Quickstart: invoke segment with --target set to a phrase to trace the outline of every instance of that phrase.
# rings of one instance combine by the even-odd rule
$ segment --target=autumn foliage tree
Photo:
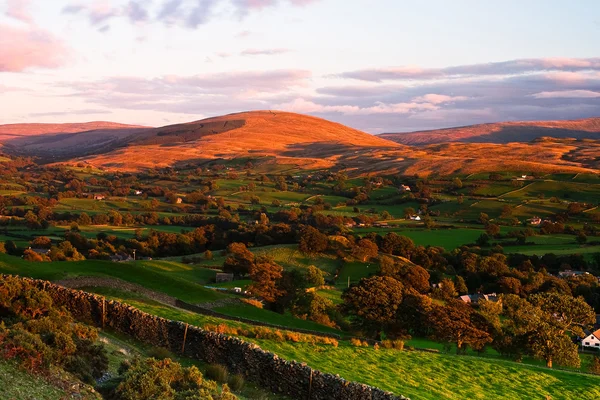
[[[455,299],[447,300],[446,306],[434,306],[430,312],[429,317],[429,326],[433,329],[433,333],[432,337],[436,340],[456,344],[458,353],[464,352],[466,345],[478,350],[482,348],[488,343],[492,341],[490,334],[481,328],[477,322],[477,314],[470,305]]]
[[[505,306],[503,330],[503,335],[511,340],[503,340],[508,343],[513,342],[521,344],[523,353],[545,360],[548,367],[552,367],[554,362],[561,365],[579,367],[580,361],[577,350],[577,345],[572,342],[568,334],[583,335],[582,326],[587,326],[595,321],[595,315],[592,308],[581,297],[577,298],[567,295],[556,293],[543,293],[530,296],[529,301],[514,295],[506,295],[503,302]]]
[[[391,277],[385,276],[376,276],[369,278],[364,278],[356,285],[351,287],[345,291],[342,297],[344,304],[344,309],[351,315],[355,317],[357,324],[369,331],[379,331],[390,326],[395,322],[398,309],[402,303],[403,293],[403,286],[401,282]]]
[[[251,280],[253,281],[249,288],[250,292],[262,298],[269,303],[273,303],[283,294],[282,290],[278,288],[277,283],[282,277],[283,268],[273,261],[267,258],[262,257],[250,266],[249,272]]]
[[[327,250],[328,244],[328,237],[317,229],[310,226],[305,226],[300,233],[299,249],[304,253],[309,254],[315,254],[323,252]]]
[[[254,265],[255,257],[253,253],[249,251],[244,243],[233,242],[227,248],[228,257],[226,259],[223,265],[223,271],[234,274],[238,276],[243,276],[249,273],[252,266]]]

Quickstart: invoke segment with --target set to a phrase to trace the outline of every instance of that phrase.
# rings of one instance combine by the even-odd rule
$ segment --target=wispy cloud
[[[19,28],[4,25],[0,25],[0,72],[21,72],[30,68],[36,67],[45,68],[56,68],[61,66],[69,61],[71,53],[63,41],[47,31],[35,27]]]
[[[250,56],[271,55],[277,55],[286,53],[291,52],[291,50],[286,48],[275,48],[271,49],[247,49],[239,53],[243,56]]]
[[[585,59],[571,58],[542,58],[538,59],[520,59],[502,62],[487,63],[439,68],[426,68],[410,66],[365,69],[339,73],[340,77],[366,81],[379,82],[387,80],[421,80],[438,79],[465,76],[500,75],[510,75],[544,71],[564,71],[571,72],[591,70],[600,71],[600,58],[589,58]]]
[[[7,3],[6,14],[7,16],[21,21],[30,24],[34,21],[33,20],[29,9],[30,5],[30,0],[8,0]]]
[[[600,92],[588,90],[564,90],[562,91],[547,91],[533,94],[532,97],[539,99],[564,98],[600,98]]]

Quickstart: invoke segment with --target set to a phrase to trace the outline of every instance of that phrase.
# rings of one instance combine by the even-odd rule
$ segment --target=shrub
[[[244,377],[240,374],[235,374],[231,376],[230,376],[228,381],[228,385],[232,391],[236,392],[240,391],[243,387],[245,383],[245,381]]]
[[[357,347],[368,347],[368,343],[365,341],[361,341],[361,340],[357,338],[353,338],[350,340],[350,344]]]
[[[594,356],[591,362],[589,369],[590,372],[597,375],[600,375],[600,357],[598,356]]]
[[[224,383],[228,381],[228,372],[225,366],[218,364],[212,364],[207,367],[205,374],[207,378],[215,381],[220,383]]]
[[[302,340],[302,338],[300,334],[299,333],[287,331],[286,333],[285,331],[285,339],[286,341],[295,342],[301,342]]]
[[[388,349],[404,350],[404,345],[405,344],[403,340],[384,340],[380,342],[381,347]]]
[[[120,383],[113,394],[109,394],[105,397],[126,400],[163,399],[167,400],[182,399],[199,399],[232,400],[237,398],[229,390],[228,386],[224,384],[220,394],[216,382],[204,378],[201,372],[194,366],[187,368],[183,367],[179,364],[168,359],[160,361],[153,359],[135,359],[122,377]]]
[[[169,358],[173,358],[171,352],[167,349],[163,347],[152,347],[147,353],[148,357],[154,358],[158,360],[163,360]]]
[[[241,301],[252,306],[256,307],[260,309],[263,309],[264,304],[260,301],[255,299],[250,299],[242,298]]]

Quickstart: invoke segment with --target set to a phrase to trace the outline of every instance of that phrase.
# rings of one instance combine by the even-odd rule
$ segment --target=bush
[[[590,372],[597,375],[600,375],[600,357],[598,356],[594,356],[591,362],[589,369]]]
[[[237,374],[230,376],[228,381],[228,385],[232,391],[236,392],[240,391],[243,387],[245,383],[245,381],[244,377],[240,374]]]
[[[361,340],[356,338],[352,338],[350,341],[350,344],[356,347],[368,347],[368,343],[365,341],[361,341]]]
[[[213,380],[220,383],[226,383],[228,380],[228,372],[225,366],[218,364],[212,364],[207,367],[205,375],[208,379]]]
[[[152,347],[147,353],[148,357],[154,358],[158,360],[163,360],[169,358],[173,359],[172,353],[167,349],[163,347]]]
[[[386,349],[390,349],[403,350],[405,344],[403,340],[384,340],[380,342],[380,346]]]
[[[260,309],[263,309],[263,304],[261,301],[254,299],[250,299],[242,298],[241,301],[252,306],[256,307]]]
[[[220,392],[215,382],[204,378],[201,372],[194,366],[186,368],[168,359],[160,361],[152,358],[143,360],[135,358],[132,362],[113,393],[107,394],[107,398],[126,400],[162,399],[166,400],[185,399],[200,399],[231,400],[237,398],[229,392],[228,386],[224,384]]]

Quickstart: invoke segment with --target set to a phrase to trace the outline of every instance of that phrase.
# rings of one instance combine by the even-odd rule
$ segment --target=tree
[[[435,223],[431,217],[427,215],[423,217],[423,223],[426,229],[432,229],[434,226],[435,228]]]
[[[253,282],[249,287],[250,292],[262,298],[269,303],[274,303],[278,297],[284,293],[277,287],[277,281],[282,278],[283,268],[268,258],[261,257],[257,262],[252,264],[249,269],[250,277]]]
[[[303,252],[309,254],[317,254],[323,252],[327,249],[329,241],[327,236],[315,228],[308,226],[304,226],[300,232],[300,236],[299,249]]]
[[[572,342],[566,332],[571,332],[581,336],[583,332],[581,327],[591,324],[595,319],[595,315],[591,307],[582,299],[556,293],[545,293],[531,296],[531,302],[513,295],[504,295],[505,317],[503,328],[503,335],[520,344],[524,352],[537,358],[544,359],[548,367],[552,367],[554,362],[564,365],[578,367],[580,362],[577,350],[577,345]]]
[[[511,206],[507,204],[502,207],[501,216],[501,218],[508,218],[511,216],[512,216],[513,211],[513,207],[511,207]]]
[[[387,327],[394,323],[396,319],[396,313],[402,301],[403,286],[401,282],[393,278],[385,276],[373,276],[375,277],[361,279],[357,285],[352,286],[343,293],[342,297],[344,304],[344,308],[348,313],[356,318],[358,325],[370,331],[374,330],[378,331]]]
[[[458,293],[459,295],[463,295],[468,294],[468,288],[464,279],[462,276],[459,275],[455,277],[454,285],[455,283],[455,289]]]
[[[390,232],[384,236],[381,242],[380,249],[382,252],[395,255],[399,255],[410,259],[411,255],[415,250],[415,245],[413,241],[409,238],[405,236],[398,235],[394,232]]]
[[[586,234],[582,231],[577,235],[576,239],[577,243],[581,244],[582,245],[586,243],[587,242],[587,238]]]
[[[31,246],[35,248],[45,249],[49,249],[51,247],[52,243],[51,239],[45,236],[38,236],[31,242]]]
[[[490,236],[486,233],[482,233],[478,238],[476,241],[476,244],[481,247],[485,247],[489,246],[490,238]]]
[[[489,215],[487,214],[482,212],[481,214],[480,212],[479,220],[483,225],[487,225],[490,219]]]
[[[433,339],[457,344],[457,353],[464,352],[466,345],[470,346],[475,349],[481,349],[488,343],[492,341],[492,339],[488,332],[477,327],[474,323],[476,314],[471,306],[459,300],[450,299],[445,306],[434,306],[430,312],[429,317],[429,323],[434,332]]]
[[[409,218],[411,216],[415,214],[415,209],[412,207],[408,207],[404,209],[403,213],[405,218]]]
[[[500,287],[501,294],[502,293],[519,295],[521,292],[521,287],[522,285],[520,280],[516,278],[504,276],[498,280],[498,284]]]
[[[463,184],[459,177],[455,177],[452,182],[453,188],[455,189],[459,189],[463,187]]]
[[[88,214],[84,212],[82,212],[77,220],[78,225],[83,226],[91,225],[92,221]]]
[[[254,254],[249,251],[244,243],[233,242],[228,246],[227,251],[229,255],[226,259],[223,265],[223,270],[226,272],[233,273],[238,276],[246,275],[249,271],[255,260]]]
[[[455,287],[454,282],[450,279],[444,278],[439,284],[433,294],[437,297],[441,299],[448,300],[455,299],[458,294]]]
[[[313,265],[310,265],[307,270],[307,273],[306,280],[309,285],[313,287],[319,287],[324,285],[325,284],[324,275],[322,270]]]
[[[397,315],[397,322],[399,327],[403,330],[413,335],[426,336],[428,333],[428,316],[431,310],[432,304],[432,300],[429,296],[421,295],[413,291],[407,291],[399,308]]]
[[[489,236],[496,237],[500,232],[500,226],[496,224],[489,223],[486,227],[486,232]]]
[[[364,262],[368,261],[368,260],[377,256],[379,250],[376,244],[372,241],[364,238],[359,240],[357,244],[352,251],[352,255],[358,259]]]
[[[402,272],[401,271],[402,276],[401,280],[403,284],[411,287],[422,295],[430,291],[430,285],[429,281],[430,275],[423,267],[416,265],[412,266],[406,266]]]
[[[600,375],[600,357],[596,355],[597,356],[594,356],[590,365],[589,370],[592,374],[599,375]]]

